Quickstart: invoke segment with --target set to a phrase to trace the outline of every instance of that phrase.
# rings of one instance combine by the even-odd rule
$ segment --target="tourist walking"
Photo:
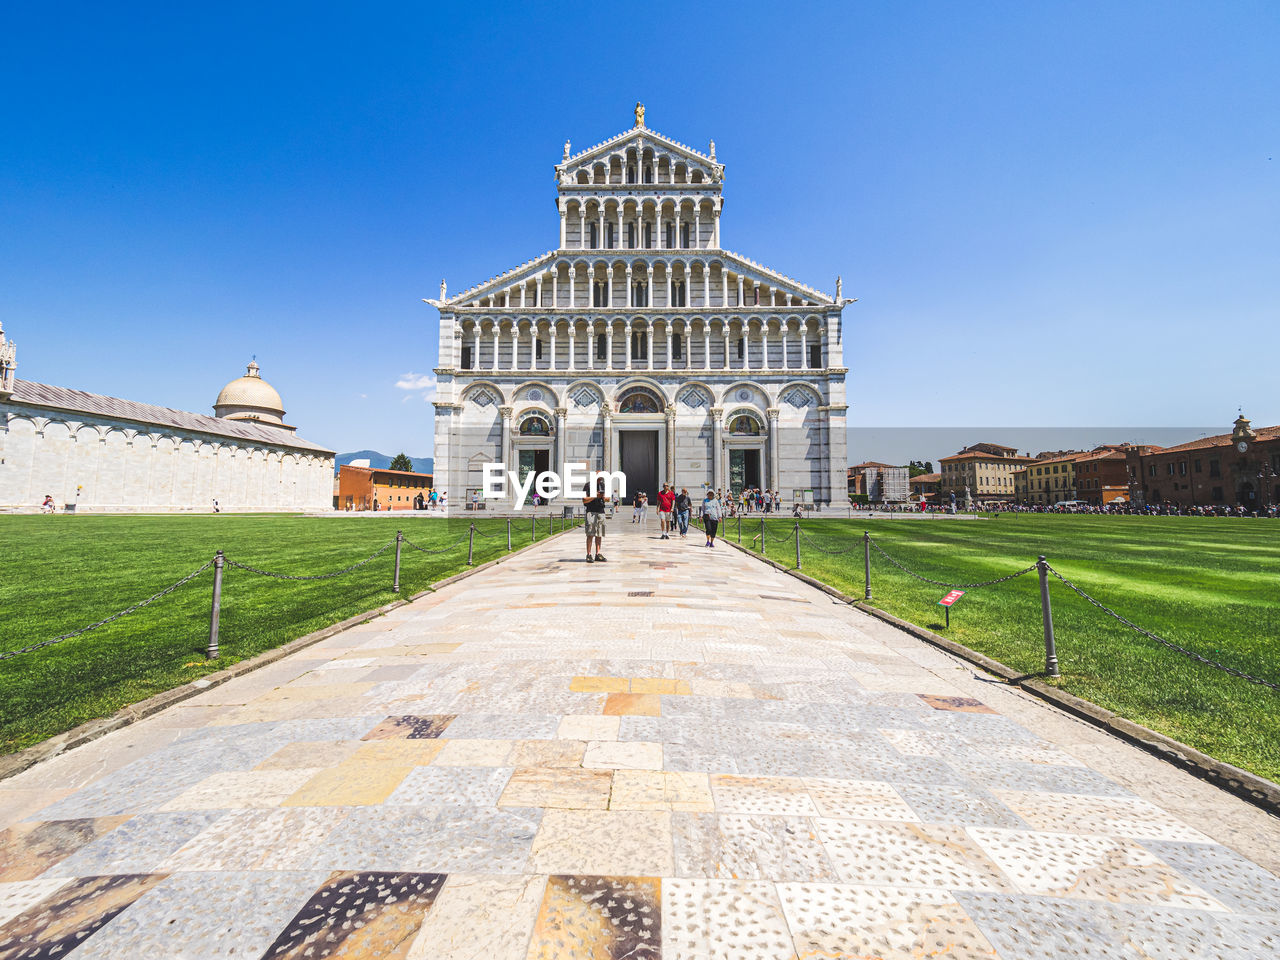
[[[658,495],[658,515],[660,522],[660,538],[669,540],[672,526],[672,517],[676,496],[669,483],[664,483]]]
[[[51,495],[47,494],[41,505],[41,512],[45,514],[52,514],[55,510],[55,502]]]
[[[709,489],[702,504],[702,516],[706,538],[706,547],[713,547],[719,523],[722,517],[722,510],[720,502],[714,498]]]
[[[593,496],[589,483],[585,487],[583,496],[586,542],[586,559],[587,563],[607,561],[602,552],[602,540],[605,534],[605,513],[608,500],[605,489],[605,480],[598,477],[596,490]]]
[[[686,488],[682,487],[680,493],[675,499],[676,520],[681,539],[687,539],[687,534],[692,506],[691,499]]]

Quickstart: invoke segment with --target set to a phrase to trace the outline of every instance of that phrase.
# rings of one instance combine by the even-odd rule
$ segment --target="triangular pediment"
[[[648,152],[656,159],[666,157],[671,164],[684,164],[691,179],[694,171],[698,171],[703,181],[710,184],[717,184],[723,181],[724,165],[717,162],[713,157],[643,126],[636,126],[576,154],[568,153],[556,167],[557,176],[561,183],[568,184],[580,182],[580,174],[586,172],[589,182],[594,182],[596,170],[602,165],[607,172],[615,159],[621,162],[624,169],[628,156],[642,157]]]

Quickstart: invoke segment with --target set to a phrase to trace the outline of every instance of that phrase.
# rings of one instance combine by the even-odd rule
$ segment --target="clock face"
[[[1237,442],[1236,446],[1238,451],[1241,453],[1245,453],[1248,448],[1248,441],[1242,440]]]

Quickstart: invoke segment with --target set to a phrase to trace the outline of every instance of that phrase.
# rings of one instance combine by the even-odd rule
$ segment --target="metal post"
[[[764,518],[762,517],[760,522],[761,526],[760,536],[761,546],[761,552],[762,556],[766,556],[766,534]]]
[[[223,572],[224,566],[224,554],[222,550],[218,550],[215,555],[214,562],[214,576],[210,622],[210,632],[208,646],[206,654],[207,659],[216,659],[219,654],[219,627]]]
[[[868,602],[872,600],[871,580],[871,567],[870,536],[869,531],[864,531],[864,580],[865,584],[864,595],[864,600]]]
[[[470,525],[469,530],[469,537],[468,556],[467,565],[473,565],[473,550],[475,530],[475,524],[473,520]]]
[[[508,552],[512,552],[512,541],[511,518],[506,518],[507,538],[507,546]]]
[[[1036,564],[1039,574],[1046,659],[1046,674],[1051,677],[1060,677],[1059,665],[1057,656],[1048,580],[1048,565],[1045,556],[1040,555]]]
[[[531,515],[531,542],[536,542],[536,513]]]
[[[796,569],[801,570],[800,537],[800,525],[798,520],[797,520],[794,527],[795,539],[796,563]]]
[[[393,579],[393,592],[399,593],[400,587],[401,553],[403,537],[402,531],[397,530],[395,548],[395,561]]]
[[[736,518],[737,526],[737,542],[741,545],[741,517],[739,514]]]

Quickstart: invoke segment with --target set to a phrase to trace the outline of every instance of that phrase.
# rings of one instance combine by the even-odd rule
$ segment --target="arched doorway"
[[[618,448],[619,468],[626,477],[627,501],[633,503],[640,492],[646,493],[650,503],[656,503],[661,469],[660,429],[663,424],[665,403],[654,391],[646,387],[636,386],[623,391],[619,396],[617,404],[618,415],[615,421],[618,432]]]

